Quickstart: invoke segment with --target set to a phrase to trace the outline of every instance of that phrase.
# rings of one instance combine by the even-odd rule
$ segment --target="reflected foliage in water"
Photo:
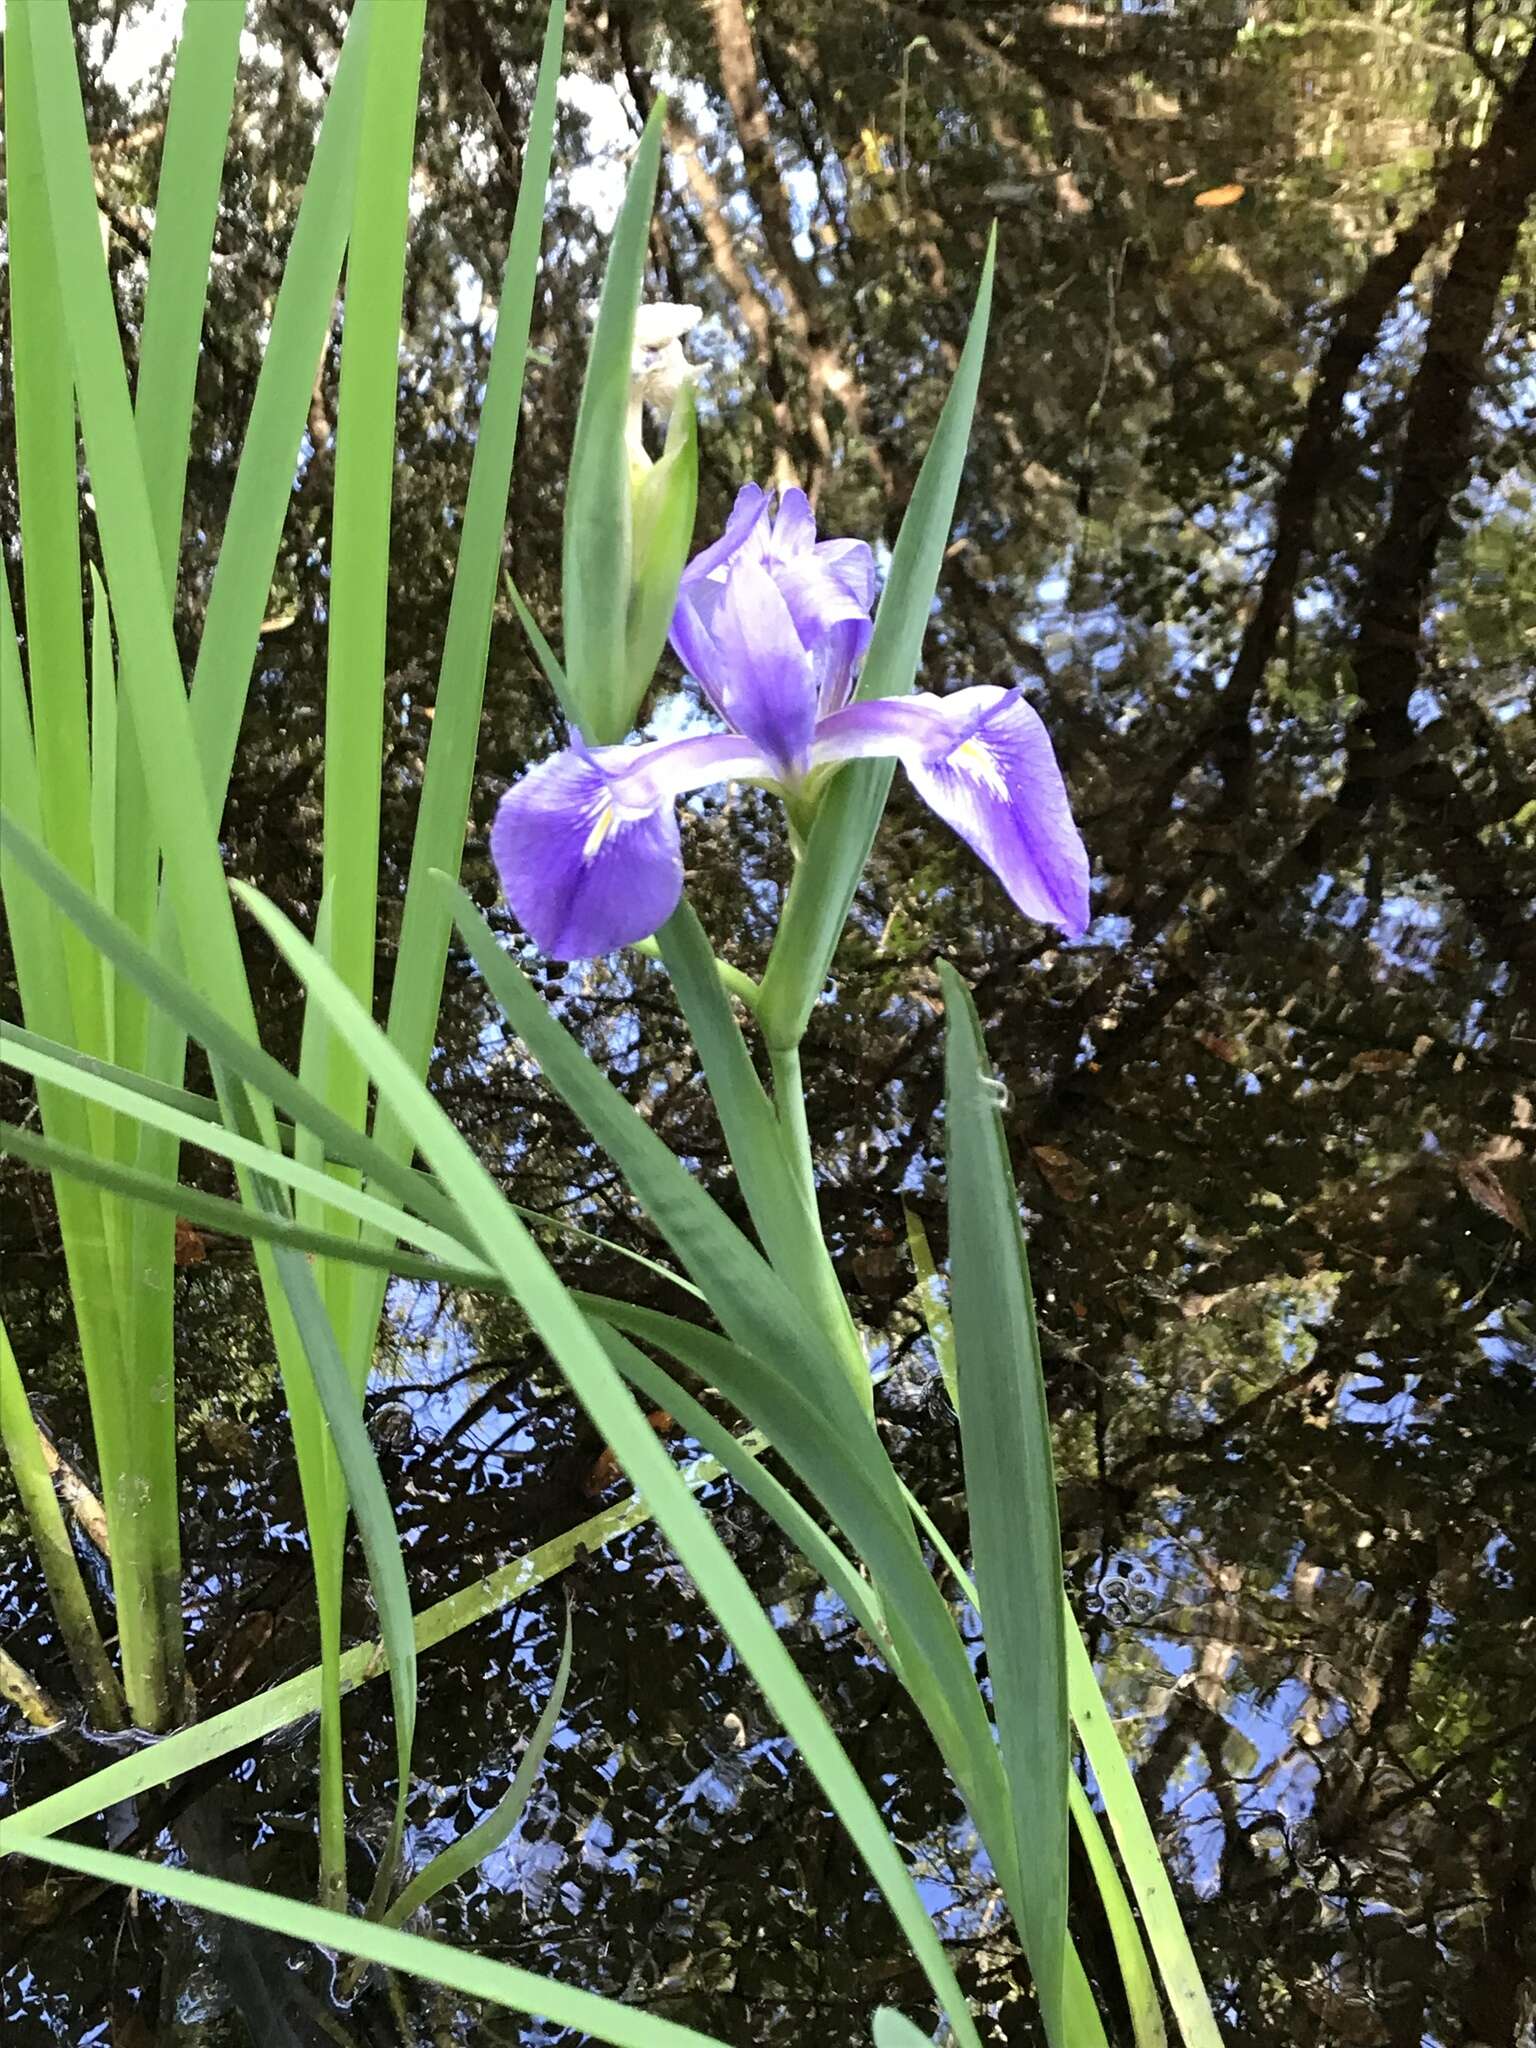
[[[1022,681],[1051,725],[1095,860],[1095,927],[1075,948],[1020,923],[990,879],[898,788],[806,1057],[825,1215],[855,1308],[889,1352],[882,1427],[942,1527],[960,1526],[958,1453],[904,1252],[904,1203],[943,1257],[939,954],[971,980],[1004,1081],[1045,1329],[1071,1589],[1183,1888],[1195,1941],[1235,2043],[1516,2044],[1536,2017],[1536,1905],[1530,1879],[1536,1691],[1529,1497],[1536,1326],[1529,1220],[1536,1211],[1536,553],[1531,546],[1536,72],[1516,10],[1448,5],[955,8],[798,0],[764,9],[627,4],[575,20],[556,204],[509,529],[510,567],[548,626],[557,564],[554,519],[615,168],[660,77],[675,84],[653,261],[657,295],[705,307],[700,531],[715,530],[739,478],[800,478],[830,531],[892,539],[959,344],[989,222],[1001,233],[994,339],[924,678],[930,688]],[[523,1830],[433,1914],[437,1930],[740,2041],[858,2043],[871,2004],[921,1999],[887,1918],[687,1586],[645,1529],[576,1574],[575,1703]],[[531,83],[532,26],[496,0],[434,8],[405,340],[385,813],[385,903],[399,900],[493,298]],[[483,1301],[398,1298],[372,1409],[420,1605],[588,1512],[599,1449],[512,1311]],[[190,1241],[181,1275],[189,1617],[205,1710],[311,1655],[298,1495],[244,1252]],[[6,1978],[21,2041],[328,2039],[325,1973],[9,1863],[0,1878],[27,1953]],[[1035,2039],[1017,1956],[958,1809],[886,1674],[742,1500],[710,1497],[912,1855],[998,2041]],[[330,6],[275,7],[243,77],[248,147],[229,175],[190,493],[186,620],[205,597],[258,342],[336,29]],[[316,901],[334,348],[322,366],[228,817],[229,863],[307,923]],[[558,1659],[554,1588],[426,1659],[412,1854],[422,1860],[503,1791]],[[434,1081],[519,1200],[654,1251],[607,1166],[519,1058],[458,963]],[[167,1827],[199,1863],[303,1893],[313,1879],[312,1757],[302,1732],[107,1828],[141,1842]],[[620,961],[545,981],[670,1144],[721,1183],[725,1161],[659,973]],[[57,1235],[44,1187],[8,1170],[0,1218],[7,1323],[50,1422],[86,1461]],[[137,7],[102,4],[85,41],[117,288],[131,326],[158,147],[158,87],[122,84]],[[751,792],[697,803],[684,832],[694,898],[722,951],[761,968],[787,859],[768,806]],[[489,901],[484,835],[499,788],[551,744],[552,709],[509,617],[494,643],[469,873]],[[3,1616],[41,1677],[65,1681],[7,1495]],[[351,1705],[358,1840],[381,1836],[391,1757],[382,1697]],[[411,1991],[417,2039],[545,2042],[548,2029]],[[30,1798],[87,1760],[33,1739],[11,1750],[10,1791]],[[565,1269],[604,1291],[635,1291],[636,1268],[573,1244]],[[356,2044],[400,2038],[373,1992],[339,2020]],[[296,1015],[268,975],[272,1044],[293,1053]]]

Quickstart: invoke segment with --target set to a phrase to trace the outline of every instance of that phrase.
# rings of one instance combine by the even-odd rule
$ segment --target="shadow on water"
[[[1536,1080],[1536,552],[1531,546],[1536,76],[1515,11],[1454,6],[1160,7],[662,6],[578,18],[560,180],[509,538],[516,579],[553,625],[554,525],[600,227],[652,77],[676,83],[654,263],[658,294],[703,305],[704,533],[743,478],[796,475],[815,490],[823,530],[892,538],[960,339],[989,221],[1001,234],[994,339],[926,683],[1021,682],[1049,720],[1095,860],[1095,927],[1070,949],[1018,921],[988,877],[898,794],[806,1054],[824,1211],[857,1312],[888,1352],[881,1427],[941,1526],[961,1526],[957,1442],[911,1292],[903,1203],[944,1251],[938,953],[972,981],[1003,1079],[1044,1324],[1070,1582],[1233,2043],[1511,2046],[1536,2023],[1536,1681],[1529,1448],[1536,1425]],[[680,1572],[643,1526],[571,1574],[577,1660],[567,1716],[521,1830],[430,1911],[435,1931],[741,2042],[859,2044],[875,2002],[924,2006],[889,1919]],[[434,9],[403,379],[385,821],[385,901],[401,884],[477,388],[518,168],[532,28],[490,0]],[[571,2036],[416,1986],[339,2005],[322,1963],[10,1860],[2,1866],[7,2011],[17,2043],[550,2042]],[[401,1292],[393,1302],[370,1408],[419,1606],[592,1513],[600,1448],[506,1305]],[[188,1232],[179,1283],[188,1630],[201,1709],[212,1712],[314,1655],[298,1487],[244,1252]],[[996,2041],[1035,2039],[1021,1964],[965,1821],[887,1674],[746,1504],[721,1484],[706,1496],[905,1844]],[[316,898],[332,354],[323,366],[226,827],[230,861],[304,922]],[[314,110],[299,81],[334,57],[332,9],[278,10],[247,71],[249,158],[228,184],[214,327],[202,366],[184,600],[195,623],[227,501],[226,434],[248,405],[259,329]],[[559,1658],[560,1583],[426,1657],[410,1854],[419,1863],[501,1796]],[[452,973],[435,1084],[519,1200],[654,1250],[609,1171],[498,1033],[462,961]],[[198,1864],[304,1897],[315,1867],[314,1729],[302,1727],[101,1823],[114,1843],[174,1841]],[[547,984],[669,1142],[732,1199],[662,980],[613,962]],[[11,1167],[0,1185],[4,1315],[51,1428],[89,1470],[56,1230],[45,1186]],[[716,941],[749,970],[762,964],[788,856],[770,807],[750,793],[699,803],[686,828],[694,897]],[[100,32],[88,63],[120,294],[134,318],[132,230],[155,170],[135,136],[159,89],[114,66]],[[497,790],[550,743],[541,685],[507,624],[496,633],[469,862],[488,902],[483,831]],[[359,1893],[392,1796],[387,1700],[367,1687],[347,1707]],[[6,1493],[0,1620],[31,1670],[67,1697],[67,1670]],[[30,1800],[105,1754],[85,1741],[16,1737],[6,1752],[7,1795]],[[633,1294],[636,1268],[572,1245],[564,1271]],[[273,1047],[291,1050],[296,1018],[267,974]],[[1107,1960],[1103,1930],[1083,1919],[1090,1970]],[[348,1621],[372,1632],[360,1579]]]

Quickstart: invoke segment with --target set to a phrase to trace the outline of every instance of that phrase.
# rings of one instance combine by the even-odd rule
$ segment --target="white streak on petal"
[[[1006,777],[992,750],[978,737],[973,736],[965,741],[949,755],[946,765],[995,797],[1006,800],[1009,793]]]
[[[611,799],[605,796],[597,810],[596,816],[581,850],[582,862],[591,862],[597,855],[617,823],[617,811]]]

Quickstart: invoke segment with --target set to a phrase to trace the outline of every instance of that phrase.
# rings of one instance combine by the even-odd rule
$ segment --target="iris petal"
[[[781,779],[793,780],[805,771],[817,709],[816,681],[812,659],[799,634],[789,605],[769,570],[750,560],[737,560],[712,624],[721,663],[720,709],[734,729],[754,741],[775,762]]]
[[[863,623],[866,642],[871,629],[867,606],[826,573],[809,552],[773,570],[773,581],[788,605],[801,638],[808,647],[828,628],[846,621]]]
[[[669,635],[674,650],[686,671],[696,680],[716,710],[723,714],[723,701],[727,680],[714,634],[714,621],[733,565],[766,524],[765,517],[770,501],[759,485],[747,484],[739,490],[725,529],[719,539],[700,552],[683,572]]]
[[[927,694],[857,703],[820,721],[813,756],[818,764],[861,757],[895,756],[900,759],[919,794],[996,874],[1017,906],[1028,916],[1079,937],[1089,922],[1089,869],[1086,850],[1072,817],[1068,795],[1044,723],[1016,691],[979,685],[941,698]]]
[[[781,494],[779,508],[773,524],[770,552],[776,563],[784,563],[810,550],[815,542],[816,530],[814,515],[805,493],[797,488],[789,488]]]
[[[615,802],[613,784],[594,757],[571,748],[542,763],[501,798],[491,836],[491,848],[507,899],[518,919],[544,952],[557,959],[592,958],[650,935],[669,916],[680,898],[683,881],[679,828],[670,803],[630,812]]]
[[[770,522],[768,497],[754,484],[739,490],[725,533],[690,564],[683,577],[671,627],[671,644],[718,713],[774,750],[787,779],[803,770],[807,733],[797,676],[801,667],[782,640],[778,607],[769,605],[756,584],[741,597],[741,605],[772,630],[769,642],[755,645],[751,639],[721,622],[728,591],[749,574],[768,578],[786,603],[802,648],[810,658],[809,676],[814,709],[824,714],[844,706],[873,631],[869,616],[875,585],[874,559],[868,544],[854,540],[817,541],[814,515],[803,491],[786,489]]]
[[[841,708],[847,701],[856,669],[867,648],[873,632],[867,606],[825,570],[811,551],[774,570],[773,581],[788,605],[798,636],[813,658],[819,709],[823,713]]]
[[[812,558],[820,571],[840,588],[862,611],[869,612],[874,600],[876,579],[873,553],[868,543],[851,538],[817,543],[812,552]]]
[[[683,574],[681,587],[685,590],[708,577],[725,565],[739,552],[767,510],[770,500],[762,488],[753,482],[740,486],[724,530],[718,539],[700,552],[688,565]]]
[[[728,733],[632,748],[569,748],[539,765],[502,797],[492,830],[491,849],[507,899],[516,916],[543,951],[558,960],[596,957],[650,935],[673,913],[682,892],[683,870],[674,798],[684,790],[731,777],[766,775],[769,766],[754,748]]]
[[[680,592],[669,629],[670,644],[686,672],[695,679],[714,708],[723,715],[722,702],[723,666],[713,633],[713,624],[724,586],[703,582],[690,591]]]

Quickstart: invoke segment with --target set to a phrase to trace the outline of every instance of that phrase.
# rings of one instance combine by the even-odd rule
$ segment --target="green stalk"
[[[355,206],[349,247],[337,428],[325,725],[324,886],[332,907],[330,957],[349,990],[371,1004],[376,941],[383,700],[399,342],[415,116],[426,0],[392,0],[387,32],[374,37],[369,53]],[[367,1113],[366,1074],[349,1048],[331,1048],[328,1101],[361,1128]]]
[[[108,600],[97,569],[91,563],[90,684],[90,736],[91,832],[95,891],[102,901],[115,907],[117,899],[117,856],[119,833],[119,734],[118,701]],[[120,994],[110,962],[100,961],[104,998],[103,1042],[110,1058],[117,1059],[117,1023]],[[120,1130],[120,1142],[126,1145],[129,1134]]]
[[[1157,1844],[1130,1766],[1110,1717],[1087,1649],[1065,1594],[1062,1598],[1068,1707],[1140,1911],[1147,1941],[1155,1957],[1186,2048],[1220,2048],[1220,2036]],[[1088,1838],[1075,1775],[1070,1775],[1068,1786],[1114,1940],[1139,2048],[1161,2048],[1162,2022],[1146,1983],[1145,1963],[1117,1870]],[[909,1213],[909,1234],[921,1282],[921,1306],[954,1403],[959,1409],[953,1323],[943,1302],[922,1225]],[[916,1498],[907,1493],[910,1509],[968,1602],[980,1615],[982,1602],[974,1581]]]
[[[959,1396],[953,1324],[923,1224],[916,1211],[904,1205],[908,1244],[917,1278],[920,1304],[950,1405],[958,1415]]]
[[[222,811],[317,360],[330,322],[351,210],[372,13],[371,0],[357,0],[318,135],[274,308],[198,649],[191,695],[192,733],[212,818]],[[157,219],[135,420],[151,515],[167,599],[174,593],[189,369],[195,362],[223,143],[205,112],[202,131],[185,130],[180,167],[191,179],[215,180],[212,194],[200,202],[173,160],[177,97],[186,78],[188,115],[227,104],[233,51],[214,48],[244,11],[236,4],[215,25],[201,7],[190,17],[179,58],[161,183],[171,181]],[[321,1407],[273,1264],[257,1257],[286,1396],[318,1581],[330,1582],[325,1534],[335,1518],[326,1477],[332,1454]],[[123,863],[137,890],[117,907],[143,937],[157,893],[158,847],[135,747],[120,750],[139,794],[120,799],[119,815],[142,822],[137,861]],[[143,1003],[136,984],[119,976],[147,1030],[142,1066],[169,1087],[182,1077],[186,1039],[171,1006]],[[135,1270],[171,1272],[174,1216],[144,1203],[136,1208]],[[175,1185],[177,1142],[155,1126],[142,1127],[138,1166]],[[134,1294],[135,1339],[147,1352],[158,1320],[169,1334],[169,1287]],[[158,900],[155,944],[173,967],[179,958],[172,891]],[[131,691],[123,706],[123,731],[133,731]],[[153,325],[158,289],[160,311],[180,310]],[[161,241],[160,223],[181,231]]]
[[[60,286],[102,542],[136,741],[146,764],[145,781],[182,957],[199,988],[232,1026],[237,1040],[256,1043],[256,1024],[205,780],[170,620],[110,283],[103,258],[77,62],[67,9],[59,4],[25,9],[20,18],[36,64],[36,91],[50,118],[39,128]],[[257,1261],[296,1419],[307,1411],[315,1439],[323,1432],[282,1280],[269,1248],[258,1248]],[[218,1067],[215,1076],[229,1116],[238,1123],[240,1099]],[[255,1104],[266,1142],[276,1142],[276,1125],[266,1103]],[[173,1501],[153,1506],[175,1514]]]
[[[527,1313],[530,1323],[635,1485],[654,1500],[657,1517],[683,1567],[697,1585],[850,1834],[964,2047],[979,2048],[979,2038],[954,1972],[897,1846],[793,1659],[707,1516],[699,1508],[575,1302],[501,1195],[490,1174],[410,1067],[327,963],[271,904],[238,883],[235,890],[338,1029],[365,1060],[382,1097],[391,1097],[410,1128],[418,1151],[470,1222],[474,1236]]]
[[[127,1702],[108,1657],[41,1448],[37,1428],[6,1329],[0,1321],[0,1433],[45,1578],[57,1623],[94,1724],[102,1730],[120,1730],[128,1724]]]
[[[1097,1814],[1075,1771],[1068,1774],[1067,1784],[1069,1811],[1090,1866],[1108,1924],[1135,2037],[1136,2048],[1166,2048],[1166,2036],[1156,1986],[1131,1906]]]
[[[770,1047],[769,1054],[774,1102],[780,1126],[785,1154],[800,1190],[803,1203],[813,1218],[818,1217],[814,1170],[804,1096],[799,1048]]]
[[[755,1014],[760,986],[748,975],[716,956],[714,964],[716,973],[724,990],[742,1002],[749,1012]],[[656,937],[636,941],[630,949],[643,957],[659,962],[663,961],[661,949]]]
[[[466,833],[508,497],[512,476],[541,246],[544,206],[553,142],[565,18],[563,0],[554,0],[548,11],[483,405],[480,415],[439,668],[433,721],[413,842],[388,1019],[388,1035],[418,1072],[425,1074],[434,1042],[452,923],[452,905],[434,878],[436,870],[458,875]],[[411,1155],[411,1139],[388,1104],[379,1106],[374,1135],[383,1150],[404,1161]]]
[[[147,1513],[137,1518],[163,1604],[159,1619],[166,1641],[167,1677],[178,1707],[185,1684],[175,1408],[175,1214],[103,1197],[103,1213],[112,1228],[108,1246],[114,1251],[122,1380],[131,1390],[128,1418],[133,1431],[132,1464]],[[91,678],[93,837],[96,899],[147,934],[153,920],[158,864],[155,842],[145,815],[142,768],[134,745],[122,746],[127,701],[119,699],[108,594],[92,563]],[[107,957],[98,956],[106,1000],[104,1040],[115,1056],[125,1045],[130,1057],[142,1056],[147,1015],[141,994],[119,978]],[[173,1142],[158,1156],[142,1149],[142,1132],[133,1119],[114,1114],[110,1121],[115,1160],[174,1184],[180,1167]]]
[[[873,1385],[863,1350],[822,1229],[798,1047],[768,1046],[775,1107],[782,1146],[797,1192],[804,1225],[808,1262],[807,1280],[826,1324],[838,1341],[840,1355],[847,1360],[857,1393],[868,1410],[873,1413]]]
[[[872,1412],[872,1391],[865,1356],[822,1237],[795,1050],[786,1054],[793,1079],[788,1091],[789,1110],[776,1112],[761,1085],[719,976],[719,968],[697,916],[686,901],[661,930],[658,942],[716,1106],[741,1189],[771,1265],[806,1302],[865,1411]],[[770,1047],[770,1057],[781,1060],[785,1054]]]
[[[46,130],[39,118],[33,34],[51,28],[51,10],[17,10],[5,40],[8,165],[7,210],[13,331],[12,366],[32,700],[29,720],[8,600],[4,630],[5,794],[83,887],[97,884],[90,826],[98,806],[92,787],[78,521],[78,459],[56,223],[45,177]],[[58,1205],[103,1492],[114,1535],[112,1569],[125,1682],[135,1720],[159,1728],[174,1718],[182,1687],[179,1555],[174,1487],[144,1487],[164,1469],[158,1439],[171,1429],[171,1418],[139,1379],[122,1327],[132,1268],[129,1213],[109,1194],[60,1186]],[[100,965],[79,934],[51,917],[24,883],[10,916],[24,1010],[38,1028],[104,1054],[116,1046]],[[98,1107],[67,1111],[51,1090],[39,1099],[47,1128],[110,1157],[124,1141],[109,1113]]]
[[[975,1577],[985,1619],[988,1666],[1021,1882],[1012,1906],[1036,1985],[1051,2048],[1073,2048],[1074,2034],[1067,1965],[1069,1715],[1061,1590],[1062,1563],[1050,1427],[1028,1265],[993,1073],[970,992],[947,962],[939,962],[946,1017],[945,1143],[959,1415]]]
[[[571,1615],[568,1597],[562,1652],[548,1700],[538,1719],[510,1785],[498,1803],[461,1837],[441,1851],[409,1881],[382,1917],[385,1926],[399,1928],[447,1886],[480,1866],[514,1831],[522,1817],[560,1719],[571,1672],[573,1649]]]
[[[84,888],[93,886],[88,720],[74,406],[32,75],[29,10],[19,10],[4,40],[7,129],[7,222],[18,489],[29,668],[33,684],[32,716],[44,840]],[[77,1033],[105,1050],[101,977],[97,962],[78,934],[65,930],[57,934]]]
[[[240,0],[202,0],[187,11],[177,51],[159,176],[134,403],[134,422],[146,480],[155,546],[167,608],[173,608],[178,580],[181,520],[207,286],[245,9]],[[180,1555],[170,1549],[177,1487],[175,1429],[175,1216],[137,1203],[125,1213],[132,1285],[125,1289],[121,1311],[125,1366],[138,1390],[142,1477],[152,1501],[170,1503],[160,1567],[163,1584],[180,1586]],[[147,940],[156,924],[161,856],[128,691],[122,694],[115,778],[116,829],[109,890],[103,870],[107,847],[97,840],[97,883],[100,900]],[[118,979],[113,990],[113,1038],[117,1057],[137,1067],[156,1056],[153,1026],[141,992]],[[136,1130],[120,1121],[122,1160],[172,1182],[178,1175],[178,1147],[158,1133]],[[116,687],[99,662],[93,663],[93,693]],[[93,778],[104,779],[108,764],[93,762]]]
[[[477,2003],[496,2003],[518,2013],[545,2017],[561,2032],[622,2048],[728,2048],[726,2043],[619,2000],[605,1998],[490,1958],[391,1928],[380,1927],[260,1889],[118,1853],[42,1838],[17,1838],[16,1851],[89,1878],[172,1899],[202,1915],[212,1914],[266,1930],[285,1939],[359,1958],[448,1988]]]
[[[434,1040],[452,920],[450,906],[430,878],[437,868],[458,872],[465,837],[508,495],[513,464],[534,298],[563,46],[564,8],[555,0],[547,19],[485,395],[479,423],[441,658],[433,723],[414,838],[389,1013],[388,1033],[417,1071],[424,1074]],[[345,1350],[365,1374],[384,1298],[385,1276],[354,1271],[348,1276],[350,1325],[344,1329]],[[404,1163],[413,1151],[409,1136],[389,1103],[379,1105],[374,1136],[384,1152]],[[322,1781],[334,1788],[322,1794],[325,1840],[337,1839],[339,1764]],[[330,1755],[326,1730],[339,1727],[339,1691],[333,1675],[322,1712],[322,1743]]]
[[[200,0],[186,11],[168,109],[145,302],[135,412],[151,501],[156,545],[169,597],[176,587],[183,499],[191,436],[200,335],[245,12],[244,0]]]
[[[338,410],[325,720],[323,895],[327,953],[348,988],[371,1007],[376,949],[384,681],[400,321],[425,0],[396,0],[368,51],[353,217],[349,241]],[[314,1546],[325,1685],[321,1711],[320,1898],[338,1907],[345,1899],[345,1821],[338,1668],[341,1642],[340,1582],[347,1513],[346,1494],[332,1449],[326,1445],[319,1473],[306,1495]],[[302,1078],[347,1122],[363,1130],[368,1114],[367,1076],[355,1057],[319,1016],[306,1015]],[[327,1261],[317,1276],[331,1323],[343,1336],[347,1369],[360,1405],[371,1360],[373,1330],[359,1328],[358,1297],[372,1292],[353,1267]],[[354,1220],[303,1202],[299,1217],[353,1236]]]

